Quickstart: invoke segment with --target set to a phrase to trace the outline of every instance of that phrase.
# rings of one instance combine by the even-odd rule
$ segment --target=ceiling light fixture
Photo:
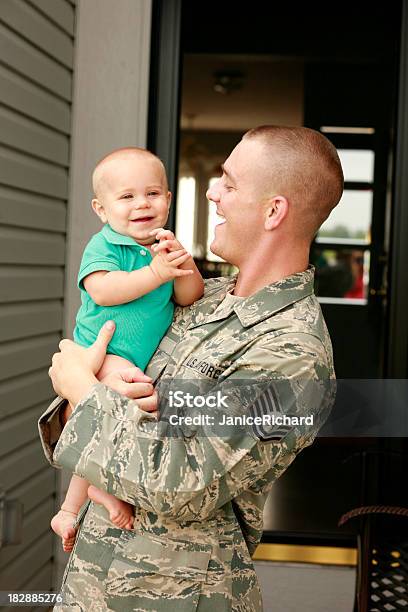
[[[215,92],[224,95],[228,95],[235,91],[239,90],[243,87],[244,77],[244,73],[237,71],[219,71],[214,73],[214,83],[213,88]]]

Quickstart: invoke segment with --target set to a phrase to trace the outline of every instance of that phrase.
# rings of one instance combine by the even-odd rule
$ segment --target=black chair
[[[364,506],[354,509],[342,516],[339,522],[340,526],[351,520],[359,520],[358,537],[358,563],[354,612],[384,612],[403,611],[408,612],[408,508],[391,506]]]

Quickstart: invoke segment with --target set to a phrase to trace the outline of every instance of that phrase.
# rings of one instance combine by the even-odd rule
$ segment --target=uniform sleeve
[[[53,461],[85,478],[98,487],[134,505],[176,521],[203,520],[224,504],[264,478],[270,483],[284,471],[302,448],[310,444],[314,438],[330,400],[322,374],[329,378],[328,368],[322,359],[322,350],[314,351],[312,341],[308,351],[297,354],[295,340],[284,343],[273,351],[255,347],[248,352],[223,383],[211,391],[212,396],[218,389],[225,393],[225,382],[229,385],[228,408],[220,407],[213,408],[214,423],[171,434],[165,422],[156,422],[150,414],[139,409],[136,403],[99,383],[78,405],[63,431],[54,452]],[[299,415],[315,414],[312,427],[294,426],[278,432],[272,428],[263,441],[254,426],[246,424],[221,428],[223,416],[253,416],[254,388],[260,381],[276,383],[276,394],[282,411]],[[310,383],[314,381],[314,397],[310,396]],[[267,401],[265,411],[270,410],[272,405]],[[263,367],[266,360],[270,368]]]
[[[67,404],[66,400],[58,396],[54,400],[47,409],[41,416],[38,422],[38,426],[40,438],[44,453],[49,463],[55,467],[61,467],[56,465],[53,459],[53,452],[63,429],[60,418],[60,410]]]
[[[77,283],[79,288],[82,288],[82,282],[85,277],[94,272],[103,270],[110,271],[114,271],[121,270],[120,252],[117,246],[108,242],[99,232],[98,234],[94,235],[86,247],[83,254],[78,275]]]

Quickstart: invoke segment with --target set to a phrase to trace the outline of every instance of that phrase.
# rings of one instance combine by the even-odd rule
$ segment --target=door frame
[[[174,231],[175,228],[175,206],[177,194],[179,136],[181,76],[181,30],[182,0],[153,0],[152,15],[150,79],[149,96],[149,106],[147,148],[157,154],[166,167],[170,191],[173,195],[167,226]]]
[[[398,104],[397,109],[395,159],[393,183],[394,187],[392,213],[392,222],[390,252],[389,290],[389,311],[386,374],[388,378],[406,378],[408,374],[408,275],[405,266],[408,261],[408,174],[405,170],[408,166],[408,2],[402,2],[400,53],[399,84]]]

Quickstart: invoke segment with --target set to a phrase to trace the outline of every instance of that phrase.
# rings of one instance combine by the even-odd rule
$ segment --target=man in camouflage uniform
[[[64,466],[101,488],[135,506],[134,531],[123,531],[112,525],[104,508],[92,503],[81,512],[79,533],[64,576],[60,610],[232,611],[246,612],[263,610],[259,589],[251,559],[262,533],[262,512],[267,492],[303,447],[311,444],[334,396],[328,383],[334,379],[331,344],[313,288],[313,268],[308,265],[309,246],[315,232],[341,197],[343,175],[336,151],[322,135],[304,128],[263,127],[247,133],[224,164],[222,177],[207,193],[225,222],[217,226],[212,250],[240,268],[237,277],[208,280],[203,298],[190,307],[177,309],[174,321],[145,371],[167,396],[169,388],[196,388],[207,395],[226,388],[227,404],[209,410],[212,421],[199,427],[178,427],[176,436],[168,423],[141,409],[132,397],[140,397],[140,392],[119,375],[102,384],[95,377],[112,334],[105,326],[94,346],[86,350],[65,339],[49,373],[57,392],[77,407],[61,433],[60,414],[63,402],[59,397],[39,420],[45,452],[55,465]],[[297,425],[282,427],[267,426],[262,418],[276,412],[298,416],[314,415],[313,426]],[[220,427],[217,423],[229,414],[245,417],[243,426]],[[259,415],[261,423],[256,424],[246,417]]]

